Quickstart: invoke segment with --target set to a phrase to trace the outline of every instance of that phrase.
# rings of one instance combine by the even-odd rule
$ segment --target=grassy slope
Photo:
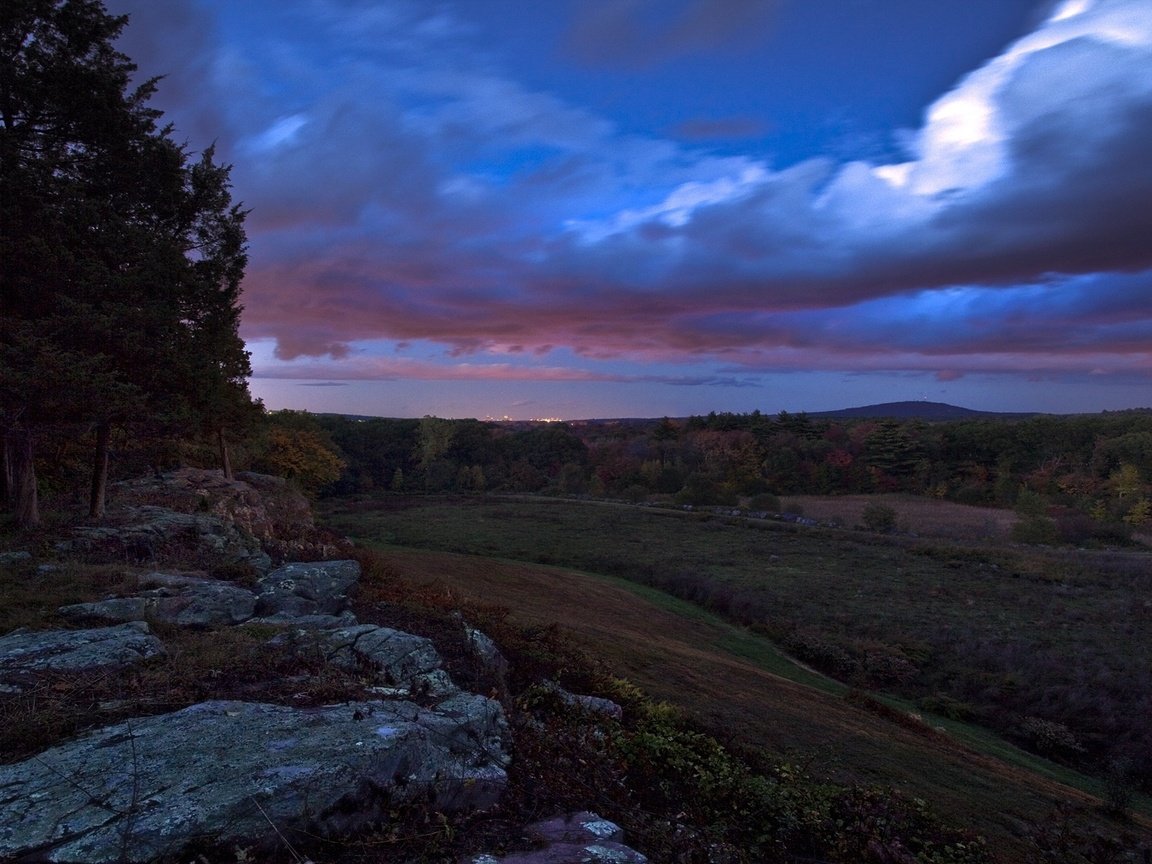
[[[842,699],[843,686],[792,664],[766,640],[732,626],[690,604],[619,579],[553,567],[392,547],[386,547],[394,565],[409,578],[440,582],[465,595],[511,608],[516,619],[533,623],[559,622],[574,631],[600,656],[653,695],[671,701],[730,737],[800,760],[810,760],[839,779],[889,784],[930,801],[940,810],[981,831],[1011,855],[1022,823],[1049,818],[1055,801],[1091,802],[1089,796],[1068,783],[1090,788],[1091,782],[1023,753],[992,736],[951,723],[949,736],[928,735],[861,709]],[[570,519],[572,509],[543,509],[531,520],[518,516],[516,508],[439,506],[401,513],[332,511],[328,518],[340,529],[369,540],[463,547],[483,555],[504,554],[560,560],[579,554],[579,535],[597,529],[580,518]],[[656,524],[657,537],[629,521],[634,517],[615,512],[594,537],[625,527],[633,557],[643,558],[669,529],[669,523],[642,513],[641,521]],[[752,535],[756,532],[721,531],[712,537],[711,552],[735,567],[736,551],[721,540],[724,535]],[[824,543],[823,557],[834,561],[838,554]],[[489,532],[497,526],[508,534],[498,538]],[[892,557],[880,546],[881,561]]]

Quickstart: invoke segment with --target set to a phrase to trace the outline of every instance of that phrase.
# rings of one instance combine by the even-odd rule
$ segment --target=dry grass
[[[898,494],[829,496],[799,495],[780,499],[783,511],[801,512],[806,516],[822,522],[833,522],[849,528],[861,525],[863,509],[869,504],[880,503],[896,512],[898,530],[923,536],[970,540],[1007,539],[1018,518],[1013,510],[971,506],[930,498]]]

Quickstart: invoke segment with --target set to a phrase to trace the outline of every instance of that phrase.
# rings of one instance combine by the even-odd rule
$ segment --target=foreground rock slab
[[[103,669],[110,670],[125,668],[164,654],[163,644],[151,633],[147,623],[137,621],[116,626],[83,630],[17,631],[0,638],[0,683],[8,689],[18,689],[38,673]]]
[[[279,831],[291,839],[293,829],[326,835],[342,834],[387,817],[390,804],[420,800],[439,811],[492,807],[506,784],[505,720],[498,704],[481,696],[460,693],[430,710],[402,701],[352,703],[313,709],[227,701],[205,702],[168,715],[137,719],[100,730],[21,763],[0,767],[0,858],[88,864],[147,861],[177,852],[199,837],[222,843],[275,845]]]
[[[317,614],[336,615],[348,609],[350,602],[348,595],[358,583],[361,573],[359,564],[354,559],[286,564],[262,576],[257,585],[257,614],[264,616],[286,615],[297,616]]]
[[[141,586],[155,585],[151,589],[130,597],[113,598],[61,607],[58,611],[63,617],[75,620],[137,621],[144,620],[157,621],[190,627],[203,627],[236,625],[251,618],[255,612],[256,598],[254,593],[231,583],[176,574],[152,573],[140,578]]]

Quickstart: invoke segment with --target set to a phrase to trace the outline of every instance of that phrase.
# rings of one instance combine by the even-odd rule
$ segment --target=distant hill
[[[868,418],[918,419],[940,421],[985,418],[1012,419],[1033,416],[1037,412],[1023,412],[1017,413],[980,411],[938,402],[924,401],[901,401],[870,405],[824,412],[806,412],[809,417],[841,419]]]

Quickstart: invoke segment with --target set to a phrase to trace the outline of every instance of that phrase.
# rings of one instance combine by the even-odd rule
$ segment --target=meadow
[[[964,758],[951,770],[924,762],[923,753],[896,755],[888,738],[843,733],[853,722],[835,720],[849,698],[879,717],[891,705],[918,740],[945,728],[944,746],[980,751],[1131,808],[1147,808],[1139,786],[1151,773],[1152,643],[1146,636],[1151,617],[1152,557],[1147,552],[1035,548],[1000,543],[821,528],[716,514],[544,498],[452,497],[385,497],[329,500],[324,519],[336,529],[400,557],[427,577],[532,618],[582,629],[592,645],[615,657],[625,673],[657,696],[681,702],[704,719],[760,746],[807,753],[850,775],[891,782],[930,797],[943,795],[947,809],[985,823],[991,811],[1009,822],[1029,796],[1015,794],[1015,805],[990,788],[974,789],[971,762]],[[730,629],[704,640],[726,663],[747,662],[773,678],[773,695],[757,694],[745,672],[735,676],[671,650],[663,642],[684,637],[708,612]],[[591,600],[593,580],[606,578],[632,598],[606,609]],[[426,563],[413,549],[434,550],[472,557]],[[685,602],[672,620],[661,620],[651,609],[668,609],[673,596]],[[480,575],[512,561],[533,566],[496,577]],[[635,622],[629,650],[617,648],[626,619]],[[639,620],[624,608],[649,588]],[[782,694],[775,679],[786,679],[793,688]]]

